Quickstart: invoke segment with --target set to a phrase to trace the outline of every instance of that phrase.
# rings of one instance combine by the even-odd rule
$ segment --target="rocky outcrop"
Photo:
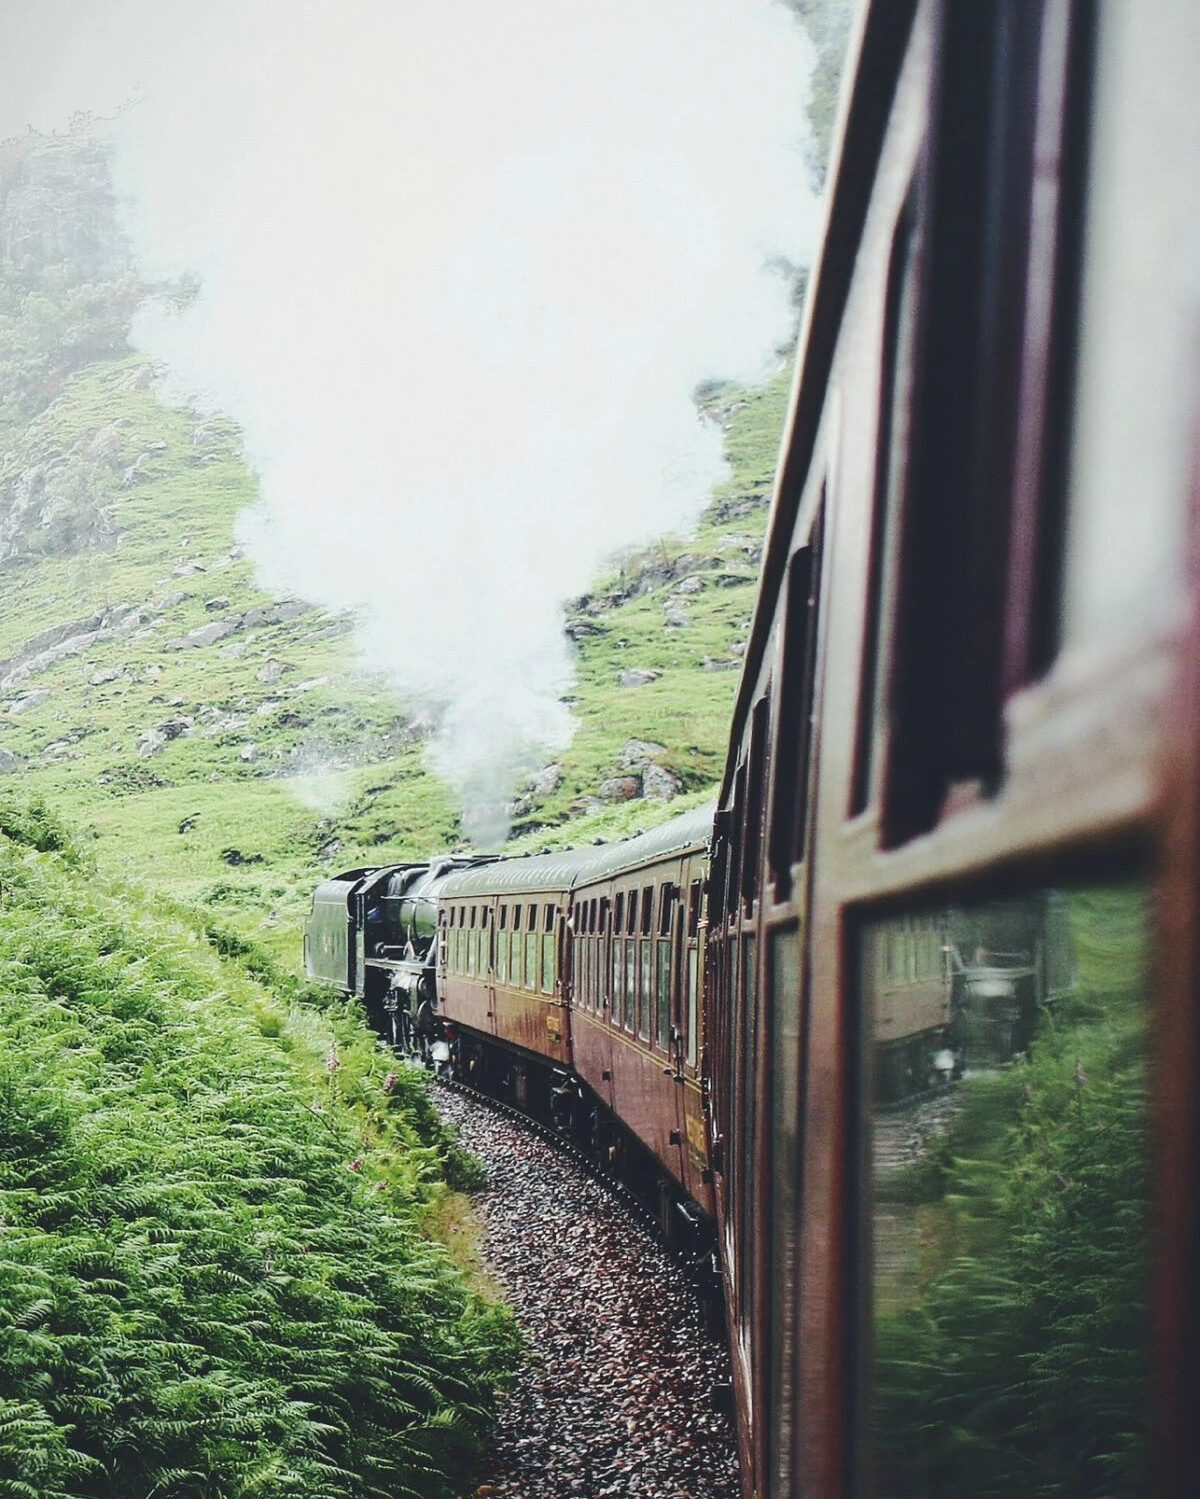
[[[172,740],[189,735],[194,731],[195,719],[188,715],[175,715],[140,733],[137,740],[137,753],[140,759],[148,759],[160,753]]]
[[[81,654],[97,643],[117,638],[145,622],[146,616],[140,607],[128,603],[103,608],[95,614],[52,627],[27,639],[13,656],[0,664],[0,691],[10,691],[24,681],[66,658]]]
[[[657,670],[645,668],[631,668],[621,671],[618,675],[618,683],[621,687],[630,688],[647,685],[661,677],[662,673]]]

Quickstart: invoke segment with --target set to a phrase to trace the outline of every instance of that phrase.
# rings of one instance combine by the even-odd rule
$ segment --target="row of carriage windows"
[[[485,976],[493,972],[498,982],[550,994],[555,990],[557,967],[556,906],[552,903],[529,902],[501,906],[494,911],[489,905],[463,905],[450,910],[443,934],[447,970],[467,976]]]
[[[697,944],[702,904],[702,883],[696,879],[688,888],[683,909],[681,887],[667,881],[578,902],[573,913],[576,1004],[595,1014],[609,1013],[611,1023],[668,1052],[671,1043],[674,951],[686,954],[676,1023],[687,1038],[688,1061],[694,1064],[698,1019],[699,958]],[[446,970],[469,977],[494,976],[496,983],[553,994],[557,975],[557,906],[553,903],[524,902],[498,905],[465,904],[450,908],[442,929]]]

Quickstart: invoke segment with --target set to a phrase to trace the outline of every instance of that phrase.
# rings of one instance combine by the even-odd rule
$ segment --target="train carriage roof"
[[[706,847],[710,839],[714,810],[711,804],[691,810],[648,832],[612,844],[540,855],[501,859],[481,867],[447,877],[437,893],[444,899],[462,899],[474,896],[503,896],[533,892],[566,892],[616,875],[690,848]]]

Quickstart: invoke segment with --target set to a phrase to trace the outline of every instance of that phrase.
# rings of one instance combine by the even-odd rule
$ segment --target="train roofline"
[[[614,843],[536,856],[519,856],[498,860],[483,867],[448,876],[440,886],[439,897],[449,899],[550,890],[569,891],[691,848],[708,847],[716,805],[707,803],[682,814],[652,830]]]

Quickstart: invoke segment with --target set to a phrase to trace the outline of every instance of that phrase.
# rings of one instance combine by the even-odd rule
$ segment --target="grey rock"
[[[661,672],[652,669],[634,668],[628,668],[619,673],[618,682],[621,687],[631,688],[648,684],[656,680],[661,676]]]
[[[199,573],[203,573],[207,571],[205,565],[194,561],[190,561],[180,564],[172,570],[172,577],[181,577]]]
[[[48,701],[52,695],[52,691],[48,689],[36,689],[26,693],[11,703],[8,710],[10,714],[18,715],[36,708]]]
[[[664,605],[664,622],[667,629],[675,630],[688,628],[693,622],[690,614],[682,604],[669,601]]]
[[[88,679],[91,686],[100,686],[110,683],[120,678],[123,674],[122,669],[113,667],[98,670]]]
[[[739,669],[742,661],[735,659],[721,659],[705,658],[702,664],[704,671],[715,672]]]
[[[8,750],[0,748],[0,773],[7,773],[17,770],[21,763],[20,757]]]
[[[683,788],[681,780],[670,771],[661,766],[650,764],[642,770],[642,794],[647,800],[669,801],[675,798]]]
[[[598,795],[605,802],[626,801],[638,797],[642,791],[642,780],[640,776],[629,775],[610,778],[601,783],[597,789]]]
[[[278,682],[286,672],[294,670],[293,666],[275,658],[271,658],[258,671],[255,676],[259,682],[266,685]]]
[[[565,776],[564,767],[556,762],[546,766],[530,779],[528,786],[528,792],[531,797],[538,798],[549,796],[562,784]]]
[[[620,762],[623,768],[628,769],[640,768],[649,762],[667,753],[666,746],[650,741],[632,739],[623,746],[620,756]]]
[[[186,601],[191,600],[194,596],[192,593],[184,591],[177,591],[171,593],[164,598],[160,606],[162,610],[171,609]]]
[[[229,608],[230,604],[229,598],[221,595],[205,600],[204,605],[205,610],[211,612],[217,612],[225,610]]]
[[[300,600],[287,600],[268,606],[258,606],[246,612],[242,619],[244,626],[248,628],[286,622],[313,611],[315,606]]]
[[[252,763],[257,760],[258,754],[258,749],[256,744],[252,742],[242,746],[239,752],[239,756],[242,761],[248,763]]]
[[[167,736],[158,729],[148,729],[138,736],[136,745],[137,753],[140,758],[147,759],[156,755],[163,750],[168,742]]]
[[[676,595],[692,595],[701,591],[705,585],[704,579],[696,574],[691,574],[680,581],[672,591]]]
[[[230,634],[238,627],[235,620],[218,620],[188,631],[183,639],[188,646],[203,647],[212,644]]]
[[[239,659],[245,654],[247,647],[245,642],[233,642],[223,647],[221,653],[222,657],[229,659]]]

